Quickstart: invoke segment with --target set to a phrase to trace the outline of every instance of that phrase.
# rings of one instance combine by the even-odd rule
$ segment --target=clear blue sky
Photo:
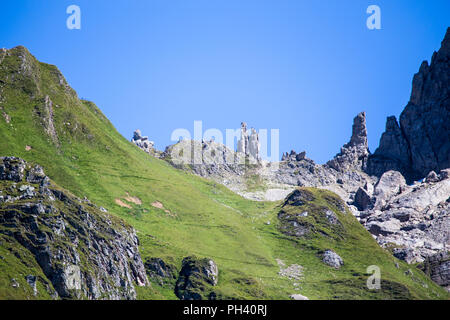
[[[434,50],[438,49],[450,21],[450,1],[373,0],[369,1],[208,0],[95,1],[89,0],[1,0],[0,5],[0,47],[25,46],[41,61],[57,65],[81,97],[94,101],[109,118],[122,135],[129,139],[134,129],[139,128],[162,149],[169,144],[172,131],[177,128],[193,129],[193,120],[202,120],[205,128],[237,128],[242,120],[256,128],[280,128],[280,152],[294,149],[298,151],[306,150],[309,157],[321,163],[331,158],[350,137],[353,117],[360,111],[367,111],[370,150],[374,152],[389,115],[399,115],[409,99],[412,78],[423,60],[429,60]],[[66,8],[73,3],[81,7],[82,30],[67,30],[66,25]],[[366,7],[374,3],[381,8],[382,30],[367,30],[366,25]]]

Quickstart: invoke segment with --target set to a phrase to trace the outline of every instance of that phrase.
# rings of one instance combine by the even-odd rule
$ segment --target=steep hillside
[[[312,299],[353,298],[369,299],[392,298],[402,299],[409,298],[424,299],[447,298],[448,294],[421,272],[398,260],[379,247],[373,238],[348,211],[336,196],[330,192],[306,189],[312,196],[299,202],[256,202],[244,199],[218,184],[176,169],[165,162],[147,154],[121,136],[93,103],[79,99],[56,67],[38,62],[23,46],[0,52],[0,155],[20,157],[29,162],[40,165],[54,182],[80,198],[86,197],[98,206],[106,208],[108,214],[123,219],[136,229],[139,240],[139,250],[146,267],[151,286],[136,287],[138,299],[176,299],[182,297],[264,299],[287,299],[295,293]],[[6,265],[0,259],[0,273],[12,277],[15,270],[22,270],[26,264],[35,263],[31,255],[27,261],[9,256],[7,246],[1,242],[2,257],[8,258]],[[370,264],[381,267],[382,290],[370,290],[366,288],[367,268]],[[0,298],[33,298],[31,291],[24,296],[19,296],[4,278],[1,283]],[[310,231],[305,235],[288,234],[283,226],[290,221],[305,223]],[[326,250],[332,250],[343,259],[343,265],[337,269],[322,262]],[[290,217],[305,211],[311,212],[307,217]],[[14,250],[24,250],[23,244],[13,243]],[[0,210],[7,205],[0,202]],[[215,265],[219,271],[214,277]]]
[[[0,236],[1,250],[0,267],[2,271],[0,275],[0,298],[21,298],[25,297],[48,298],[107,299],[136,299],[135,285],[143,286],[147,285],[146,272],[138,250],[138,241],[135,231],[120,220],[104,213],[104,208],[99,208],[88,201],[79,199],[52,183],[40,166],[28,164],[20,158],[4,157],[0,159]]]

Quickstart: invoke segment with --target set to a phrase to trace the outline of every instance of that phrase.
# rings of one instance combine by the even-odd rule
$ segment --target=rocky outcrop
[[[431,256],[426,259],[423,263],[419,265],[419,268],[423,270],[426,274],[430,276],[433,281],[440,285],[444,287],[450,292],[450,252],[441,252],[437,254]]]
[[[249,134],[247,130],[247,125],[245,122],[241,122],[241,129],[240,138],[238,141],[237,148],[237,152],[243,153],[247,156],[250,156],[257,160],[260,160],[260,147],[259,136],[254,128],[251,128],[251,133]]]
[[[176,269],[173,265],[166,263],[163,259],[159,258],[150,258],[145,261],[145,268],[150,279],[158,281],[161,285],[165,283],[176,279],[177,277],[176,273]]]
[[[342,147],[340,153],[336,155],[333,159],[327,162],[327,166],[341,172],[358,169],[356,170],[366,169],[367,161],[369,155],[366,124],[365,112],[361,112],[354,118],[352,130],[352,135],[350,141]]]
[[[136,299],[135,285],[147,285],[145,270],[138,249],[138,239],[134,230],[130,227],[102,212],[88,201],[81,200],[52,184],[40,166],[32,166],[21,159],[12,157],[0,158],[0,233],[24,247],[32,254],[45,275],[61,298],[114,299]],[[37,281],[30,277],[27,281],[31,285]]]
[[[344,263],[342,259],[337,253],[332,250],[326,250],[323,255],[322,261],[326,264],[336,269],[339,269]]]
[[[183,259],[182,266],[175,288],[175,295],[182,300],[190,300],[215,299],[216,294],[212,289],[218,282],[218,268],[214,261],[210,259],[200,259],[193,257],[188,257]]]
[[[370,174],[380,175],[389,170],[399,170],[410,182],[424,177],[432,170],[438,172],[443,169],[450,168],[450,53],[450,27],[448,29],[439,51],[434,53],[430,65],[426,60],[422,64],[418,73],[414,75],[410,100],[400,116],[400,127],[394,117],[388,117],[385,132],[381,138],[379,147],[369,159],[367,170]]]
[[[338,196],[327,190],[318,190],[314,191],[310,188],[298,188],[287,196],[278,214],[279,224],[280,231],[286,235],[298,238],[304,238],[318,234],[338,237],[344,232],[342,224],[337,213],[346,214],[346,204]]]
[[[207,177],[218,180],[230,178],[241,175],[245,172],[246,160],[245,155],[239,152],[234,152],[225,146],[212,140],[208,141],[182,140],[175,144],[167,147],[164,152],[166,160],[171,164],[177,168],[187,168],[191,170],[196,174],[203,177]]]
[[[281,161],[298,161],[305,160],[306,158],[306,151],[303,151],[299,153],[297,153],[293,150],[292,149],[290,153],[287,152],[282,155]]]
[[[164,155],[162,152],[155,149],[154,146],[154,142],[149,140],[148,136],[142,136],[141,131],[138,129],[134,131],[131,141],[134,144],[142,150],[147,153],[155,157],[160,158]]]

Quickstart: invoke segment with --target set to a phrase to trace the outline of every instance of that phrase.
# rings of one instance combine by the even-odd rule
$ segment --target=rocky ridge
[[[305,151],[298,154],[294,151],[283,153],[281,162],[271,163],[259,161],[254,166],[229,166],[213,160],[211,165],[190,166],[194,173],[214,180],[227,186],[245,197],[256,200],[281,200],[297,187],[314,187],[328,189],[338,194],[347,204],[360,221],[373,235],[381,245],[392,250],[395,256],[410,263],[426,261],[429,257],[449,251],[450,181],[448,177],[450,168],[450,27],[439,51],[434,53],[430,64],[423,62],[418,73],[414,77],[410,101],[400,116],[400,125],[394,116],[387,117],[386,130],[382,135],[379,146],[373,154],[369,152],[366,125],[366,115],[363,111],[354,118],[350,141],[343,146],[338,154],[323,166],[306,157]],[[246,124],[242,123],[242,135],[236,153],[218,144],[202,142],[201,149],[209,152],[217,150],[220,159],[248,153],[249,138],[246,134]],[[245,187],[248,177],[258,177],[259,184],[263,186],[263,190],[249,190]],[[308,230],[293,226],[296,234],[304,234]],[[448,278],[440,282],[446,283]]]

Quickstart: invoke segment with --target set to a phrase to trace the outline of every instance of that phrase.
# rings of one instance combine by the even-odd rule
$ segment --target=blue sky
[[[280,152],[294,149],[298,151],[306,150],[309,157],[321,163],[333,157],[350,138],[352,118],[360,111],[366,111],[370,148],[373,153],[378,144],[387,116],[400,114],[409,99],[412,78],[423,60],[429,60],[434,50],[438,50],[450,21],[450,1],[374,0],[370,1],[230,0],[153,0],[149,1],[61,0],[1,0],[0,5],[0,47],[26,46],[39,60],[58,66],[79,96],[94,101],[128,140],[137,127],[154,141],[160,150],[170,143],[171,132],[178,127],[193,130],[193,120],[203,120],[203,128],[238,128],[242,120],[254,128],[280,129]],[[81,8],[81,30],[66,29],[66,8],[73,3]],[[370,30],[366,28],[367,8],[371,3],[381,7],[381,30]]]

